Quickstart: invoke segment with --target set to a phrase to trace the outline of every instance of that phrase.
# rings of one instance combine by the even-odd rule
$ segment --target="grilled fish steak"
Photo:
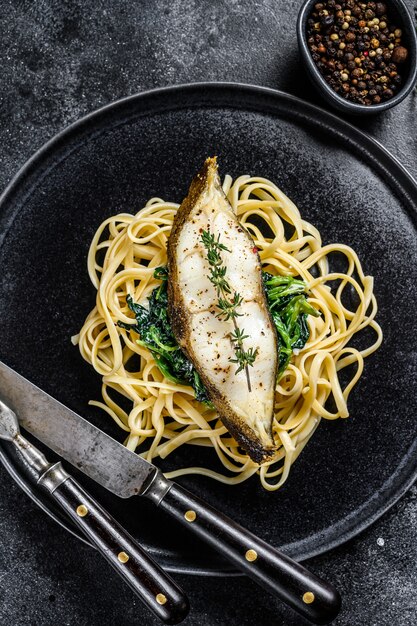
[[[221,187],[215,158],[209,158],[191,184],[189,192],[177,212],[168,244],[168,264],[169,270],[168,293],[170,319],[176,339],[198,372],[206,388],[208,396],[216,408],[223,423],[235,439],[256,463],[260,463],[273,456],[275,449],[272,431],[275,387],[278,361],[277,337],[267,305],[262,280],[260,259],[252,238],[239,222]],[[239,315],[236,320],[245,337],[242,348],[258,350],[253,365],[249,366],[250,386],[245,369],[237,372],[238,366],[230,360],[236,357],[231,335],[234,329],[233,320],[219,319],[219,294],[210,280],[210,267],[202,237],[203,232],[209,232],[227,248],[220,253],[232,295],[236,291],[243,300],[237,308]]]

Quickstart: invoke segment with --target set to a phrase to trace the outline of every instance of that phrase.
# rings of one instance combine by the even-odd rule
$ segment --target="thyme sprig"
[[[235,374],[245,369],[248,389],[251,393],[251,384],[249,370],[249,366],[253,366],[258,353],[258,348],[245,350],[243,343],[249,336],[245,335],[245,331],[238,326],[236,318],[243,315],[236,310],[241,304],[243,299],[238,292],[234,291],[233,293],[226,276],[227,270],[220,253],[225,252],[231,253],[230,249],[220,242],[220,233],[217,238],[209,231],[203,231],[201,237],[202,242],[207,252],[207,258],[210,268],[210,274],[209,279],[216,289],[218,298],[217,307],[219,311],[216,316],[219,319],[226,321],[232,320],[234,331],[230,333],[230,338],[234,349],[235,357],[228,360],[238,365]]]

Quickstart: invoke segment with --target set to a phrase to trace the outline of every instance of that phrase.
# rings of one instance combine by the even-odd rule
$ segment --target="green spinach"
[[[279,350],[278,381],[284,372],[288,365],[294,350],[299,350],[303,348],[308,340],[310,335],[307,320],[307,315],[320,316],[319,312],[307,302],[306,293],[306,285],[304,281],[288,276],[275,276],[263,271],[263,279],[269,307],[279,338]]]
[[[150,350],[162,374],[168,379],[176,383],[191,385],[195,391],[196,399],[202,402],[210,403],[206,391],[198,373],[192,364],[179,347],[176,341],[169,321],[167,287],[168,273],[166,267],[158,267],[154,273],[154,277],[161,280],[161,285],[154,289],[149,299],[149,308],[135,303],[130,295],[127,296],[127,303],[130,310],[135,314],[136,324],[129,324],[119,321],[118,326],[137,333],[140,338],[136,340],[138,344],[143,346]]]

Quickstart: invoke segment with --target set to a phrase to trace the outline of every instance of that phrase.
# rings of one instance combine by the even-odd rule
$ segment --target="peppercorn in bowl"
[[[387,2],[359,2],[355,0],[307,0],[302,6],[298,17],[297,32],[300,52],[310,77],[322,95],[333,107],[350,114],[372,114],[395,106],[407,96],[416,84],[417,72],[417,41],[416,32],[411,15],[402,0],[391,0]]]

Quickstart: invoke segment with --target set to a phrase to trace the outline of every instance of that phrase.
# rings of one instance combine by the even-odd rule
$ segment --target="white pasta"
[[[274,458],[261,465],[254,463],[228,433],[215,411],[195,400],[192,387],[174,383],[164,378],[149,351],[135,342],[135,334],[117,326],[118,321],[132,323],[132,314],[126,303],[126,296],[130,294],[135,302],[144,303],[159,282],[153,275],[154,269],[167,263],[166,245],[178,205],[154,197],[136,215],[120,214],[106,219],[99,228],[91,244],[88,260],[88,271],[97,293],[96,305],[87,318],[79,334],[72,340],[78,344],[82,355],[102,377],[102,400],[90,402],[102,408],[127,433],[126,446],[133,451],[140,447],[140,453],[150,461],[168,456],[184,445],[210,446],[226,469],[224,475],[205,467],[183,467],[169,473],[170,478],[192,473],[205,475],[229,484],[240,483],[256,473],[265,489],[277,490],[288,477],[290,468],[314,433],[321,419],[348,418],[348,396],[362,374],[364,358],[379,348],[383,334],[375,319],[377,304],[373,291],[373,278],[365,275],[356,253],[348,245],[334,244],[323,246],[319,231],[302,218],[297,208],[273,182],[263,178],[242,176],[234,181],[227,175],[223,187],[238,218],[251,234],[258,249],[264,270],[272,274],[301,277],[308,285],[309,302],[323,314],[317,318],[309,316],[310,337],[304,348],[294,353],[287,369],[277,384],[273,430],[277,451]],[[375,341],[363,350],[349,346],[350,339],[366,327],[375,332]],[[347,269],[345,273],[331,272],[331,256],[334,252],[345,256]],[[351,380],[342,388],[338,373],[350,364],[355,366]],[[140,367],[133,373],[127,366],[133,355],[139,355]],[[356,306],[348,310],[344,295],[356,293]],[[130,401],[130,409],[127,413],[118,403],[119,393]],[[333,413],[326,405],[329,396],[333,396]]]

